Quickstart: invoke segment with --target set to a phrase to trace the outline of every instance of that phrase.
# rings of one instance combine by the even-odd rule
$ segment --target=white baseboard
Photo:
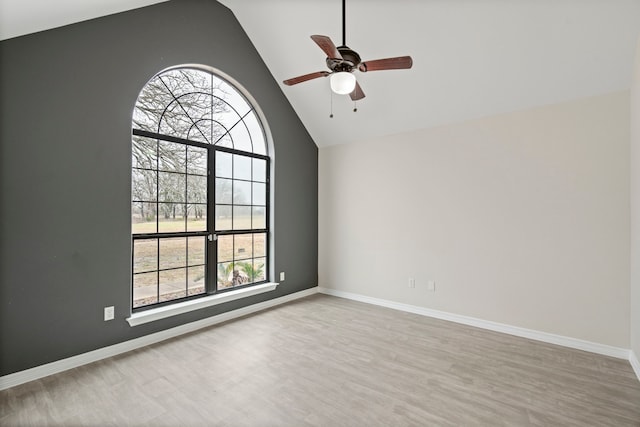
[[[591,342],[474,318],[376,298],[320,287],[315,287],[242,308],[131,340],[15,373],[0,377],[0,390],[6,389],[51,375],[133,350],[200,329],[240,317],[320,292],[324,294],[335,296],[453,322],[563,346],[628,360],[640,381],[640,363],[634,351]]]
[[[321,293],[367,303],[439,319],[467,325],[535,340],[613,357],[621,359],[630,360],[630,350],[559,335],[499,323],[461,315],[405,304],[327,288],[319,287],[318,291]],[[634,367],[637,375],[640,370]]]
[[[162,341],[203,328],[227,321],[317,293],[319,288],[314,287],[305,290],[245,307],[200,320],[148,335],[85,353],[0,377],[0,391],[31,381],[120,354]]]
[[[640,362],[637,357],[637,356],[633,350],[629,350],[629,360],[632,367],[639,381],[640,381]]]

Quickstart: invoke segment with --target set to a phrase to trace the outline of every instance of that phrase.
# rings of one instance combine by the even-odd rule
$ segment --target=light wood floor
[[[640,426],[640,385],[628,362],[333,297],[316,295],[216,326],[0,392],[0,426],[32,425],[37,426],[124,426],[131,425],[166,426],[479,426]]]

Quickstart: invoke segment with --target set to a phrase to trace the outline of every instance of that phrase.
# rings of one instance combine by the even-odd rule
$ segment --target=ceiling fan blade
[[[318,35],[312,35],[311,38],[326,54],[329,58],[336,59],[344,59],[340,53],[333,42],[328,36]]]
[[[284,84],[289,86],[304,82],[310,80],[321,77],[324,77],[330,74],[330,72],[324,71],[320,71],[318,72],[310,73],[308,74],[296,77],[286,80],[283,81]]]
[[[365,95],[360,86],[358,82],[356,82],[356,85],[354,91],[350,93],[350,96],[353,101],[357,101],[364,98],[366,96]]]
[[[413,63],[411,56],[401,56],[403,57],[398,57],[374,60],[370,61],[363,62],[359,65],[359,69],[361,72],[376,71],[380,70],[403,69],[408,69],[412,67]]]

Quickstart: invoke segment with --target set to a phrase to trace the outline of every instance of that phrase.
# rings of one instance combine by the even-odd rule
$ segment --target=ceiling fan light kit
[[[342,19],[343,41],[342,46],[337,47],[329,37],[321,35],[312,35],[311,39],[327,54],[326,63],[330,71],[320,71],[284,80],[284,84],[290,86],[320,77],[330,76],[330,85],[333,92],[340,95],[349,94],[354,102],[366,97],[353,73],[357,69],[361,72],[400,69],[410,69],[413,63],[411,56],[406,56],[366,61],[362,62],[359,54],[346,46],[345,25],[345,4],[346,0],[342,0]]]
[[[350,72],[346,71],[342,71],[331,74],[330,81],[330,85],[333,92],[340,95],[346,95],[351,93],[354,91],[356,84],[356,77]]]

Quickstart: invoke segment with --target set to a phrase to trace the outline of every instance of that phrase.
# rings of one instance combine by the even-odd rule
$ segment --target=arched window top
[[[267,149],[264,132],[254,108],[236,87],[221,77],[208,70],[190,67],[181,67],[163,71],[152,78],[141,91],[135,106],[133,116],[133,126],[141,131],[219,146],[256,154],[267,155]]]

